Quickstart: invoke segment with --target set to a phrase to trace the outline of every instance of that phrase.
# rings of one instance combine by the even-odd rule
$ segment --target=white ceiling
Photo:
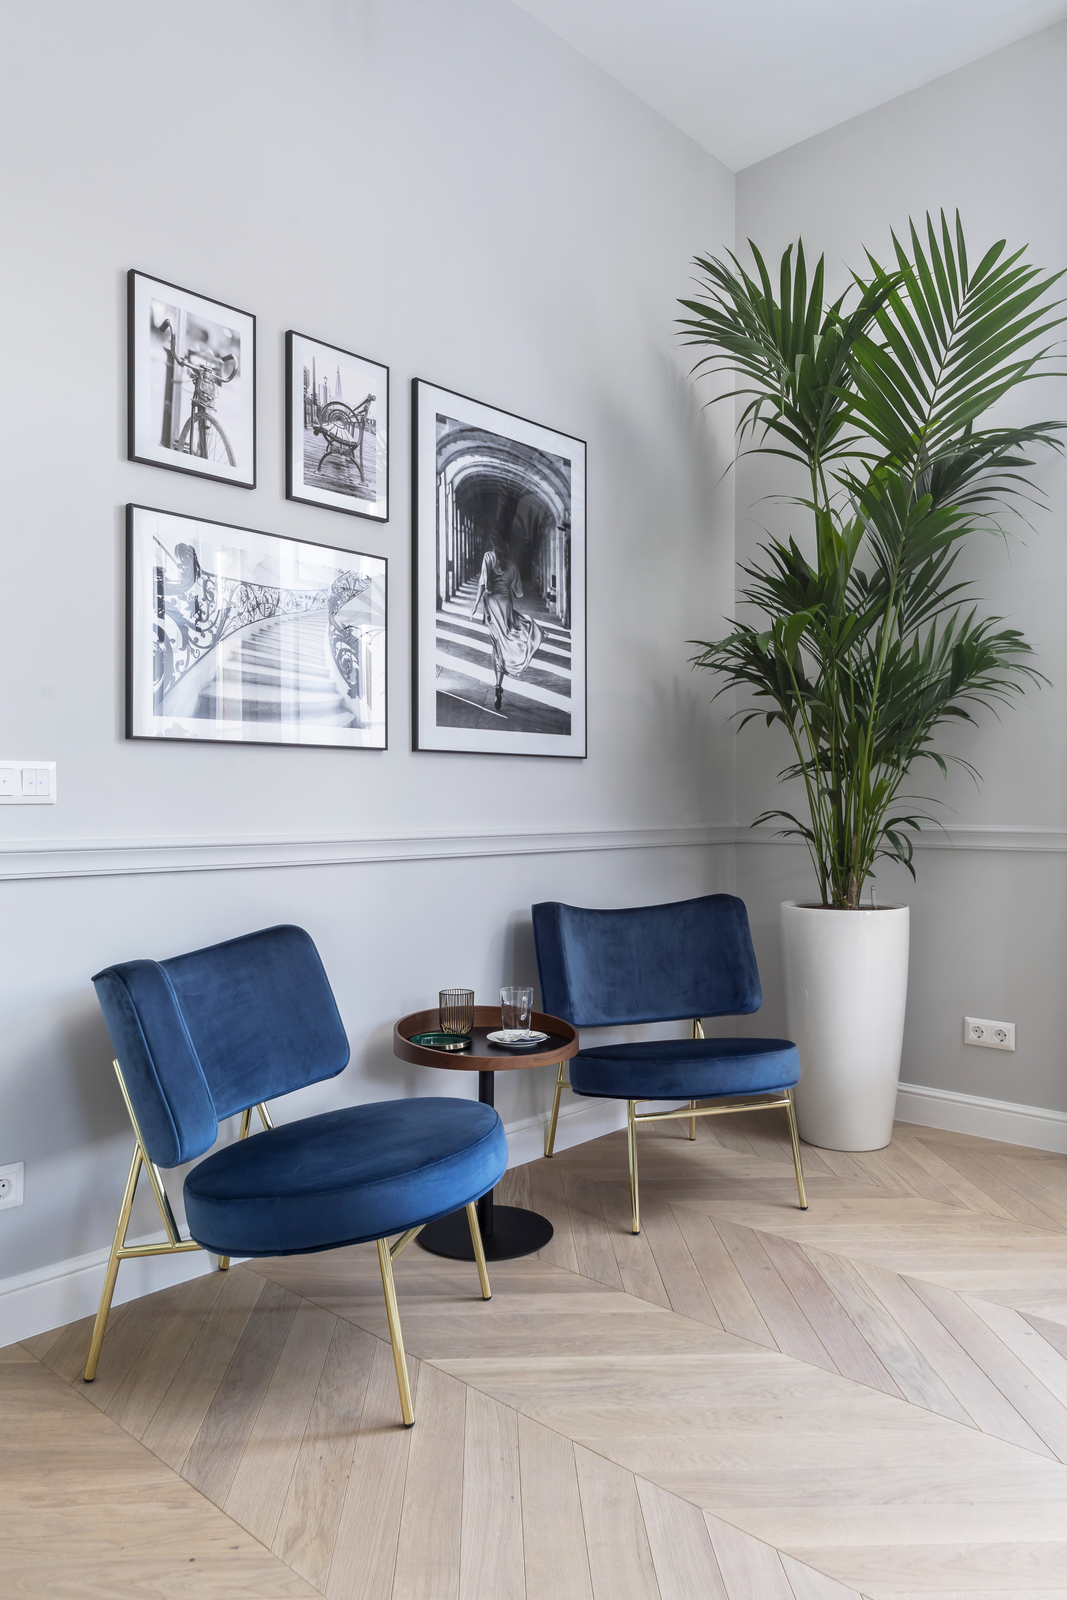
[[[1067,0],[516,0],[519,5],[736,171],[1067,17]]]

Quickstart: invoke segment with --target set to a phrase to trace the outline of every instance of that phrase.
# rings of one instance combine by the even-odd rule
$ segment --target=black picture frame
[[[386,365],[290,328],[285,337],[286,430],[285,435],[286,499],[386,524],[389,519],[389,444],[390,368]],[[362,400],[356,397],[367,382],[374,384]],[[322,378],[317,377],[319,358],[327,358]],[[313,459],[325,443],[326,448],[316,467]],[[367,450],[367,433],[373,434],[373,450]],[[345,381],[351,391],[345,399]],[[335,373],[331,387],[330,366]]]
[[[253,490],[257,481],[256,317],[248,312],[132,268],[127,274],[127,452],[128,460]]]
[[[588,753],[586,572],[587,452],[586,441],[416,377],[412,382],[412,749],[584,760]]]
[[[386,751],[388,747],[388,559],[131,502],[126,507],[126,738]],[[278,565],[278,581],[272,583],[271,560]]]

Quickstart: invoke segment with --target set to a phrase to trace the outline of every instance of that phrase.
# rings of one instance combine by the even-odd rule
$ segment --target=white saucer
[[[486,1034],[487,1042],[503,1046],[507,1048],[529,1048],[546,1040],[549,1036],[545,1033],[532,1030],[526,1033],[508,1030],[499,1030]]]

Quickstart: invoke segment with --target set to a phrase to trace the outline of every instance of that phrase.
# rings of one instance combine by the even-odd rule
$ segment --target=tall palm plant
[[[889,857],[913,871],[911,834],[926,819],[901,788],[915,762],[929,759],[946,775],[949,756],[935,747],[939,731],[1007,701],[1040,678],[1029,643],[998,616],[983,616],[955,566],[965,538],[976,531],[1001,530],[997,517],[1008,504],[1032,493],[1033,447],[1060,446],[1058,421],[980,428],[976,422],[1012,389],[1050,369],[1046,336],[1064,320],[1047,293],[1061,274],[1044,275],[999,241],[971,271],[959,215],[953,233],[942,212],[940,234],[928,214],[925,247],[912,223],[909,253],[893,234],[895,267],[884,269],[872,256],[847,295],[825,304],[823,258],[808,281],[802,242],[782,256],[777,297],[763,258],[751,241],[755,277],[733,257],[698,259],[700,294],[681,301],[686,342],[709,347],[693,371],[731,373],[738,381],[740,442],[750,450],[782,456],[805,468],[807,493],[791,497],[813,517],[812,550],[773,538],[743,571],[747,583],[738,597],[760,615],[716,641],[699,641],[695,661],[756,701],[738,713],[742,725],[761,716],[787,730],[795,756],[779,777],[802,779],[808,817],[774,808],[755,821],[779,820],[808,846],[825,906],[855,909],[877,857]]]

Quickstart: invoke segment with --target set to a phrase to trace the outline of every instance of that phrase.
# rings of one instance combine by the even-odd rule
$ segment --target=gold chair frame
[[[119,1213],[84,1374],[85,1383],[95,1379],[120,1263],[131,1257],[170,1255],[198,1251],[204,1248],[192,1239],[182,1239],[158,1166],[149,1157],[118,1059],[113,1065],[134,1134],[134,1149]],[[390,1244],[386,1237],[376,1241],[402,1416],[405,1427],[413,1426],[414,1414],[392,1266],[393,1262],[421,1231],[420,1225],[401,1234]],[[130,1246],[125,1240],[142,1166],[146,1170],[168,1239],[164,1242]],[[482,1300],[491,1300],[491,1290],[475,1203],[466,1206]],[[264,1102],[242,1111],[239,1134],[241,1140],[249,1135],[252,1110],[258,1111],[264,1130],[275,1126]],[[229,1270],[230,1257],[218,1256],[218,1270]]]
[[[640,1234],[640,1216],[637,1133],[639,1123],[684,1119],[689,1121],[689,1140],[696,1140],[696,1117],[785,1108],[787,1113],[798,1193],[798,1209],[808,1209],[802,1166],[799,1139],[792,1088],[749,1099],[720,1101],[705,1106],[692,1099],[688,1108],[668,1111],[638,1113],[635,1108],[642,1101],[630,1099],[627,1103],[627,1146],[631,1201],[631,1232]],[[562,1088],[571,1086],[565,1080],[565,1063],[561,1060],[558,1069],[551,1114],[545,1136],[545,1156],[550,1159],[553,1155]],[[692,1038],[705,1038],[702,1020],[692,1019]]]

